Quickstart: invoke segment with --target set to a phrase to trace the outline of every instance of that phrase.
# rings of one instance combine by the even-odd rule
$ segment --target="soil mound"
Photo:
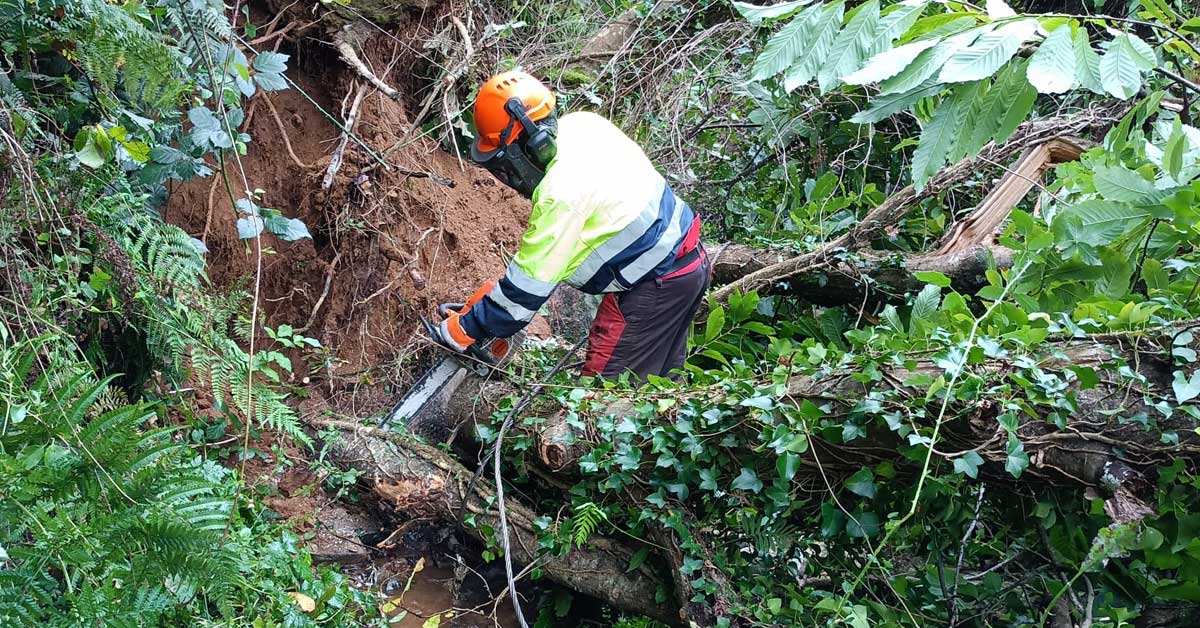
[[[446,152],[434,141],[410,132],[412,103],[396,102],[371,87],[362,101],[352,132],[377,154],[402,141],[408,144],[389,153],[386,160],[403,170],[427,172],[453,182],[453,186],[383,168],[353,138],[345,148],[344,161],[329,191],[320,186],[342,132],[328,117],[342,121],[362,80],[325,45],[305,39],[290,59],[289,76],[301,89],[258,94],[248,107],[250,143],[241,164],[250,188],[266,190],[260,204],[305,221],[313,238],[289,243],[264,234],[260,300],[268,327],[288,323],[332,349],[331,361],[296,378],[328,379],[329,392],[382,387],[355,385],[385,381],[406,384],[412,366],[424,362],[429,345],[415,336],[418,314],[432,312],[438,303],[464,299],[483,282],[497,278],[517,246],[528,216],[529,204],[483,170]],[[236,214],[220,172],[214,177],[178,185],[171,193],[165,216],[207,244],[209,276],[221,288],[253,290],[256,259],[253,243],[237,238]],[[381,32],[363,45],[362,57],[386,83],[417,94],[421,81],[412,68],[420,67],[416,53]],[[225,172],[236,197],[242,185],[237,163],[225,163]],[[374,407],[387,399],[359,399]],[[344,410],[376,410],[366,406]]]

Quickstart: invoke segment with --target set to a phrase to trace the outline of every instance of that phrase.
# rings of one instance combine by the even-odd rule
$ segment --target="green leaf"
[[[982,465],[983,461],[982,457],[974,451],[970,451],[965,454],[953,460],[953,466],[955,474],[964,474],[973,479],[978,478],[978,468]]]
[[[1024,42],[1036,32],[1037,21],[1030,19],[1013,22],[981,35],[974,44],[956,52],[943,66],[938,78],[941,82],[948,83],[973,81],[990,77],[1010,60]]]
[[[704,336],[705,343],[711,342],[719,336],[725,324],[725,311],[723,307],[717,306],[711,310],[707,317]]]
[[[1094,171],[1093,182],[1097,190],[1105,200],[1132,202],[1139,202],[1153,196],[1157,191],[1153,182],[1146,179],[1140,174],[1121,165],[1115,166],[1097,166]]]
[[[779,477],[785,481],[791,481],[795,476],[801,465],[801,459],[799,455],[792,453],[786,453],[777,459],[776,466]]]
[[[943,288],[948,287],[952,284],[949,277],[942,273],[937,271],[920,271],[913,274],[919,280],[928,284]]]
[[[775,76],[791,66],[805,51],[810,39],[810,22],[813,15],[820,12],[823,7],[819,5],[810,8],[793,18],[778,31],[769,38],[763,50],[755,59],[751,80],[757,81]]]
[[[282,74],[272,73],[258,73],[253,78],[255,84],[265,91],[283,91],[290,87]]]
[[[958,96],[962,101],[959,114],[958,133],[946,156],[949,163],[954,163],[968,155],[973,155],[978,152],[978,148],[969,145],[973,137],[972,129],[976,126],[984,124],[980,119],[988,105],[988,97],[990,90],[990,80],[984,79],[955,87]]]
[[[151,149],[147,143],[139,141],[130,141],[128,142],[121,142],[122,146],[133,161],[144,164],[148,162]]]
[[[1144,41],[1132,34],[1121,34],[1114,38],[1100,61],[1099,72],[1102,85],[1106,93],[1121,99],[1128,99],[1138,92],[1142,84],[1142,73],[1153,68],[1156,62],[1153,51]]]
[[[1185,379],[1183,371],[1179,370],[1175,370],[1172,386],[1177,402],[1181,404],[1185,403],[1200,396],[1200,368],[1192,373],[1190,378]]]
[[[289,58],[287,54],[266,51],[259,53],[255,56],[252,64],[254,69],[259,72],[280,74],[286,71],[287,67],[286,63]]]
[[[1163,150],[1162,167],[1173,179],[1178,180],[1183,166],[1183,156],[1188,144],[1186,136],[1183,132],[1180,120],[1176,118],[1174,122],[1172,133],[1168,139]]]
[[[862,468],[845,481],[845,487],[852,492],[863,497],[870,499],[876,497],[877,489],[874,479],[873,472],[867,468]]]
[[[1015,63],[1009,68],[1012,72],[1013,90],[1015,95],[1008,108],[1002,112],[999,124],[993,135],[992,140],[998,144],[1004,142],[1027,117],[1032,109],[1038,93],[1028,82],[1025,77],[1024,64]]]
[[[904,327],[900,318],[897,310],[894,305],[887,304],[881,313],[881,317],[888,325],[893,330],[897,332],[904,332]]]
[[[1076,59],[1076,77],[1081,85],[1093,93],[1102,95],[1106,93],[1100,78],[1100,57],[1091,46],[1088,33],[1084,28],[1075,28],[1072,36],[1073,48]]]
[[[755,471],[749,468],[742,467],[739,475],[732,484],[732,488],[736,490],[748,490],[752,492],[757,493],[761,491],[763,487],[763,483],[759,480]]]
[[[1023,472],[1028,467],[1029,461],[1028,456],[1024,449],[1022,444],[1015,434],[1010,433],[1007,448],[1007,454],[1005,468],[1014,478],[1019,478]]]
[[[860,69],[842,78],[843,82],[850,85],[862,85],[879,82],[892,77],[899,73],[912,62],[922,52],[937,45],[941,40],[935,39],[917,41],[903,45],[878,53],[873,57]]]
[[[784,76],[784,89],[789,93],[801,85],[807,84],[815,77],[827,58],[842,21],[844,6],[844,2],[838,2],[826,7],[814,6],[811,14],[808,18],[811,22],[809,35],[803,55],[788,68]]]
[[[906,33],[920,17],[929,4],[926,0],[904,0],[906,1],[890,6],[884,10],[879,20],[876,37],[875,53],[890,47],[891,43]]]
[[[828,57],[818,73],[817,78],[821,93],[826,93],[838,85],[841,77],[851,73],[858,69],[866,57],[870,55],[880,14],[880,0],[869,0],[864,4],[859,6],[844,28],[839,32],[831,45]]]
[[[257,216],[246,216],[238,218],[236,225],[238,236],[242,239],[249,239],[257,237],[262,231],[264,226],[264,222],[262,218]]]
[[[879,517],[873,512],[864,512],[856,514],[846,521],[846,531],[848,536],[855,538],[871,537],[877,535],[880,531]]]
[[[265,217],[264,224],[266,230],[280,238],[282,240],[290,242],[305,238],[312,238],[304,222],[298,219],[291,219],[284,217],[276,212]]]
[[[757,24],[767,20],[783,18],[791,15],[812,2],[812,0],[793,0],[788,2],[762,6],[742,2],[734,1],[733,5],[740,15],[752,24]]]
[[[1100,246],[1113,242],[1128,230],[1135,223],[1149,220],[1151,215],[1148,209],[1117,202],[1094,199],[1088,199],[1061,209],[1054,223],[1076,220],[1075,229],[1070,232],[1073,239],[1084,244]]]
[[[81,164],[91,168],[98,168],[104,165],[107,159],[96,139],[98,133],[103,134],[103,128],[98,131],[96,127],[88,126],[81,129],[77,134],[74,141],[75,156]]]
[[[927,284],[914,299],[910,317],[912,321],[928,320],[937,310],[941,300],[941,290],[937,285]]]
[[[1062,93],[1072,89],[1076,81],[1075,67],[1077,62],[1072,37],[1072,29],[1069,24],[1065,24],[1052,31],[1031,58],[1027,68],[1027,80],[1039,93],[1050,94]]]
[[[945,161],[946,156],[955,141],[961,119],[960,113],[964,105],[958,96],[958,92],[954,92],[939,103],[932,118],[922,131],[917,148],[914,152],[912,160],[912,174],[915,188],[919,191],[923,189],[929,178],[939,170]]]
[[[978,31],[973,30],[941,41],[933,47],[922,52],[897,75],[886,80],[880,85],[882,95],[907,92],[914,89],[932,79],[937,82],[934,76],[946,62],[950,58],[959,50],[969,45],[978,36]]]
[[[870,107],[857,113],[850,118],[852,122],[860,124],[876,123],[897,113],[908,109],[924,98],[938,94],[943,90],[943,86],[934,79],[929,79],[923,84],[907,92],[881,95],[870,102]]]

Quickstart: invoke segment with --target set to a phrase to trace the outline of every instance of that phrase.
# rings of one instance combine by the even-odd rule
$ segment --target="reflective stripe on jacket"
[[[638,145],[606,119],[593,113],[575,112],[559,119],[556,155],[533,194],[529,226],[505,274],[488,295],[461,320],[465,331],[474,338],[507,337],[527,325],[558,283],[564,282],[590,294],[628,290],[646,277],[661,276],[670,270],[682,241],[695,220],[695,213],[674,194]]]

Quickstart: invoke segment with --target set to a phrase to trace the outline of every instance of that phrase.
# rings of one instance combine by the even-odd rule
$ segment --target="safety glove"
[[[494,282],[488,282],[482,286],[464,303],[443,303],[438,306],[438,312],[442,319],[438,325],[425,324],[426,330],[435,342],[457,353],[467,353],[477,340],[466,333],[461,324],[461,318],[469,312],[472,307],[483,299],[492,289]]]

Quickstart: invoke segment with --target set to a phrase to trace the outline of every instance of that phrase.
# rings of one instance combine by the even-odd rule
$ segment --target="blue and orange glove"
[[[430,328],[430,332],[436,342],[450,349],[460,353],[466,352],[477,340],[466,333],[461,324],[461,318],[468,313],[473,306],[481,301],[492,289],[494,282],[488,282],[482,286],[464,303],[443,303],[438,308],[438,312],[444,318],[438,326]]]

